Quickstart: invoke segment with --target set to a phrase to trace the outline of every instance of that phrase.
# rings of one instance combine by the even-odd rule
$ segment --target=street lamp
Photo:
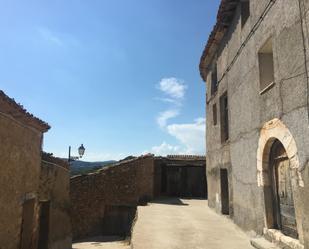
[[[79,156],[71,156],[71,146],[69,146],[69,151],[68,160],[69,164],[71,161],[77,160],[83,156],[85,151],[85,148],[82,143],[81,145],[78,149],[78,152]]]

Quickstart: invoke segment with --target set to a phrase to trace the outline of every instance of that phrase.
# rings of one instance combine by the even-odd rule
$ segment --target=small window
[[[244,0],[240,2],[241,10],[241,23],[242,27],[244,26],[248,19],[250,15],[250,4],[249,0]]]
[[[228,112],[228,99],[227,92],[225,92],[220,98],[220,115],[221,133],[221,141],[222,143],[226,142],[229,138],[229,126],[228,119],[229,121]]]
[[[213,69],[212,67],[211,82],[211,91],[212,95],[216,93],[217,91],[218,84],[217,79],[217,64],[214,64]]]
[[[215,103],[213,106],[213,111],[212,109],[213,113],[213,125],[217,125],[217,107]]]
[[[258,55],[259,67],[260,85],[260,89],[261,93],[268,89],[274,82],[274,65],[273,56],[272,39],[269,39],[262,47],[259,51]]]

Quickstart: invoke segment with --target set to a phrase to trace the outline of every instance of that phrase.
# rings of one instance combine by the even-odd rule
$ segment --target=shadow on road
[[[125,241],[126,239],[125,237],[119,236],[98,236],[96,237],[92,237],[81,240],[74,241],[74,243],[78,243],[91,242],[95,243],[110,242]]]
[[[163,204],[172,205],[178,205],[187,206],[190,204],[184,203],[180,198],[162,197],[157,199],[156,199],[150,202],[151,203]]]

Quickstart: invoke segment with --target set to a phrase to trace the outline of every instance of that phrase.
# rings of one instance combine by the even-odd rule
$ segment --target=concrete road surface
[[[73,249],[130,249],[129,241],[125,241],[120,238],[116,237],[106,237],[100,236],[102,237],[96,237],[87,239],[83,241],[75,243],[73,243],[72,248]]]
[[[228,219],[217,214],[207,207],[207,200],[167,199],[163,199],[156,202],[151,203],[147,206],[138,207],[138,218],[133,230],[132,245],[133,249],[253,249],[250,244],[248,236],[243,232],[234,224]]]

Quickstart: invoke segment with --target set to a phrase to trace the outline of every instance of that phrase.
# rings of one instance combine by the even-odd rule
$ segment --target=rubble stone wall
[[[123,210],[118,207],[135,207],[141,202],[152,199],[154,194],[153,184],[154,174],[154,157],[151,155],[146,155],[138,158],[121,162],[115,165],[105,167],[97,172],[85,175],[76,176],[71,178],[71,214],[72,222],[73,240],[102,234],[105,211],[111,213],[111,209],[114,205],[117,210]]]
[[[49,217],[48,240],[48,249],[65,249],[70,248],[72,240],[71,229],[70,204],[70,175],[68,163],[56,158],[43,154],[41,167],[40,190],[39,198],[40,202],[49,202]]]
[[[42,133],[19,122],[10,117],[0,113],[0,141],[1,145],[0,154],[0,214],[0,248],[7,249],[15,249],[19,248],[21,239],[21,230],[23,207],[24,202],[30,199],[35,200],[35,206],[32,230],[31,232],[33,248],[35,248],[35,244],[38,228],[37,224],[38,218],[38,193],[40,172],[41,154],[41,149]]]

